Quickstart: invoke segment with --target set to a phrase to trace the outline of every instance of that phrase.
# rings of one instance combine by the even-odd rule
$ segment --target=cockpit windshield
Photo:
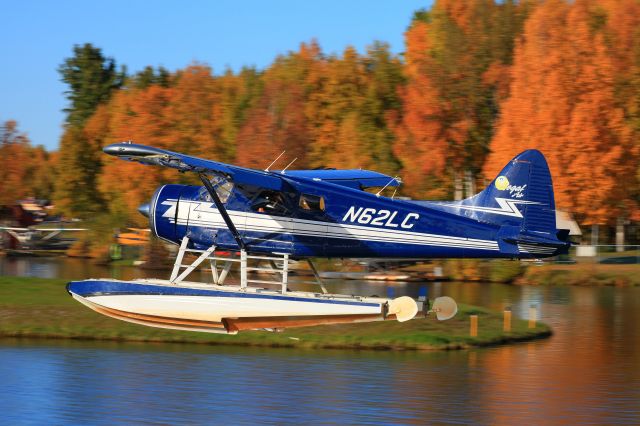
[[[233,190],[234,185],[232,181],[227,179],[223,176],[217,175],[213,175],[209,180],[211,184],[215,190],[222,203],[225,204],[228,200]],[[212,202],[211,197],[207,190],[203,187],[200,192],[200,196],[203,200]]]

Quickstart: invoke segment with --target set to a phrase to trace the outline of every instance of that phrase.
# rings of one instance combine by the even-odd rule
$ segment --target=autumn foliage
[[[558,207],[573,213],[584,224],[610,224],[618,217],[637,220],[640,185],[638,132],[640,128],[640,3],[635,0],[549,0],[545,1],[437,0],[429,11],[417,11],[405,34],[405,53],[395,56],[384,43],[376,42],[363,54],[350,47],[336,54],[325,54],[317,42],[302,43],[298,50],[278,56],[264,71],[251,68],[215,73],[208,65],[195,63],[175,72],[149,67],[136,75],[117,74],[114,62],[88,46],[76,49],[76,59],[66,61],[65,76],[78,88],[76,68],[87,67],[103,85],[97,102],[88,91],[70,94],[70,113],[61,142],[54,196],[58,209],[70,216],[84,216],[103,211],[136,225],[144,225],[145,220],[135,212],[138,205],[148,200],[155,187],[164,182],[196,182],[171,171],[120,161],[101,154],[103,145],[128,140],[255,168],[264,168],[283,151],[287,152],[273,168],[282,168],[296,158],[293,168],[367,168],[403,177],[402,194],[426,199],[467,196],[487,182],[518,152],[535,147],[547,156],[553,176]],[[3,198],[42,193],[52,181],[34,163],[52,168],[48,153],[29,146],[13,124],[7,123],[0,149],[4,167],[0,172],[0,187],[21,187],[19,192],[0,191]],[[97,58],[101,64],[86,65]]]
[[[28,197],[37,197],[43,199],[50,199],[53,182],[53,170],[55,166],[56,156],[47,152],[42,146],[33,147],[27,135],[19,130],[16,122],[10,120],[0,125],[0,206],[12,205],[18,200]]]
[[[484,168],[487,177],[494,175],[512,156],[527,148],[539,148],[547,157],[554,180],[557,204],[562,208],[574,212],[583,223],[604,224],[619,216],[631,217],[637,210],[637,183],[638,159],[637,126],[630,119],[634,113],[630,108],[623,85],[630,84],[625,75],[629,73],[628,67],[637,67],[627,49],[634,44],[630,39],[637,36],[637,24],[640,19],[636,2],[603,2],[584,0],[569,4],[559,0],[552,0],[542,4],[532,13],[516,46],[510,97],[501,104],[501,118],[496,126],[496,134],[491,143],[491,153]],[[631,34],[620,31],[624,25]],[[635,24],[629,24],[628,19],[635,19]],[[619,25],[617,20],[625,21]]]

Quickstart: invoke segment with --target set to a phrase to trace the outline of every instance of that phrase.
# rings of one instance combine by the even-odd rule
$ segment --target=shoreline
[[[512,322],[512,331],[507,333],[502,330],[503,320],[502,313],[475,306],[461,305],[455,318],[441,323],[432,317],[414,319],[404,323],[389,321],[293,328],[280,332],[246,331],[231,335],[179,331],[141,326],[109,318],[94,312],[72,299],[65,290],[66,280],[13,277],[0,277],[0,339],[25,339],[159,343],[171,343],[245,347],[395,351],[443,351],[482,348],[542,339],[552,335],[552,330],[545,324],[538,322],[535,329],[528,329],[528,321],[514,318]],[[478,337],[469,337],[469,318],[471,314],[479,316]]]
[[[310,345],[291,343],[278,343],[240,342],[199,341],[186,339],[132,339],[124,337],[103,337],[52,335],[21,333],[17,334],[5,333],[0,333],[0,345],[4,339],[11,340],[64,341],[89,342],[168,344],[210,346],[221,346],[249,348],[295,349],[310,350],[314,349],[331,350],[364,351],[406,351],[425,352],[448,351],[466,350],[488,348],[529,342],[548,338],[553,336],[553,332],[549,329],[537,331],[533,334],[526,336],[508,336],[492,341],[481,341],[464,344],[460,343],[441,345],[417,345],[413,346],[393,345],[330,344]],[[260,333],[270,333],[265,331],[256,331]]]
[[[562,264],[532,265],[519,277],[514,280],[513,284],[518,285],[541,286],[553,285],[556,286],[583,286],[600,287],[604,286],[627,287],[636,287],[640,286],[640,265],[636,264],[622,265],[616,265],[592,263],[569,264],[571,265]]]

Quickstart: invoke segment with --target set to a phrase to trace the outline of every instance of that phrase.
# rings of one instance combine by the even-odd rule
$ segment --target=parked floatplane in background
[[[98,312],[118,319],[156,327],[232,334],[247,329],[274,330],[291,327],[394,319],[404,321],[432,312],[440,319],[448,319],[457,312],[455,301],[445,296],[430,302],[423,296],[418,300],[405,296],[394,299],[327,294],[312,263],[308,261],[322,291],[315,292],[290,291],[288,279],[289,260],[317,257],[358,258],[542,258],[564,253],[569,249],[568,230],[557,229],[551,177],[544,155],[534,150],[526,151],[514,158],[485,190],[470,198],[455,202],[415,201],[400,200],[365,191],[369,188],[397,187],[400,183],[397,178],[366,170],[253,170],[132,143],[118,143],[105,147],[104,152],[124,159],[196,173],[204,186],[165,185],[157,189],[149,204],[140,207],[141,212],[149,217],[150,227],[156,236],[180,247],[169,281],[156,279],[125,281],[107,279],[75,281],[68,284],[68,292],[79,301]],[[189,274],[206,261],[211,266],[213,284],[184,281]],[[232,265],[240,265],[240,282],[234,285],[223,285]],[[265,270],[277,271],[278,281],[253,279],[253,273]],[[190,264],[182,265],[185,253],[195,253],[198,257]],[[221,257],[216,251],[232,251],[232,257]]]

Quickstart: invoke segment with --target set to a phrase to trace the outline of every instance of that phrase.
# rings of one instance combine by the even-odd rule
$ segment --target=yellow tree
[[[329,57],[322,66],[321,74],[313,74],[314,90],[307,104],[306,114],[309,120],[311,134],[313,141],[310,152],[310,164],[314,167],[327,166],[341,168],[358,166],[369,167],[369,160],[364,139],[354,128],[354,120],[359,121],[355,116],[359,114],[364,101],[367,82],[364,65],[356,50],[352,47],[347,47],[341,57]]]
[[[320,50],[316,43],[302,44],[298,52],[294,52],[278,57],[275,61],[263,74],[261,95],[256,98],[253,105],[247,112],[246,119],[238,132],[236,156],[238,163],[249,167],[264,168],[282,152],[286,150],[286,155],[275,167],[285,167],[284,161],[297,159],[294,167],[303,168],[307,166],[307,151],[310,139],[305,111],[305,104],[308,96],[307,81],[311,69],[320,58]]]
[[[172,149],[170,138],[172,121],[167,114],[173,89],[152,85],[145,89],[120,91],[112,99],[109,105],[100,110],[87,122],[87,133],[90,140],[103,140],[105,144],[121,141],[131,140],[137,142]],[[137,225],[143,225],[147,222],[136,210],[140,204],[147,202],[153,191],[160,183],[175,180],[175,174],[161,168],[145,166],[132,162],[127,162],[103,155],[104,166],[99,181],[99,189],[107,203],[111,214],[133,222]],[[93,133],[93,129],[102,129],[104,119],[108,120],[108,134]]]
[[[244,67],[238,74],[234,74],[231,70],[227,70],[224,74],[217,79],[218,100],[213,106],[212,119],[216,122],[220,129],[217,146],[219,151],[216,155],[218,159],[225,162],[236,162],[237,148],[237,137],[241,127],[246,121],[246,116],[257,101],[262,88],[262,82],[261,75],[253,68]]]
[[[171,97],[166,112],[167,118],[171,120],[170,131],[167,136],[173,149],[178,151],[211,158],[218,159],[218,154],[221,150],[219,144],[221,128],[218,122],[214,120],[214,108],[220,101],[216,88],[216,83],[210,68],[204,65],[194,64],[176,74]]]

